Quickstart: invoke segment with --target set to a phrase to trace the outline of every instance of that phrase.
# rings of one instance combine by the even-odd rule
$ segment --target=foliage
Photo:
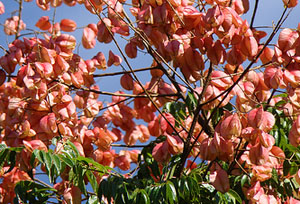
[[[9,43],[7,47],[1,44],[0,70],[0,203],[129,203],[133,204],[168,203],[233,203],[300,203],[300,117],[299,113],[300,101],[299,93],[300,69],[300,28],[284,28],[283,24],[297,5],[298,0],[283,0],[281,17],[272,25],[254,26],[254,20],[261,1],[237,0],[151,0],[147,1],[99,0],[16,0],[17,11],[5,11],[6,2],[0,2],[0,15],[8,18],[1,25]],[[59,19],[56,14],[62,12],[63,5],[78,8],[92,16],[97,17],[98,21],[81,25],[71,18]],[[23,16],[26,4],[35,5],[43,11],[51,11],[38,19],[34,19],[35,29]],[[113,76],[121,82],[113,85],[120,91],[102,90],[102,80]],[[96,51],[92,57],[77,51],[82,48]],[[252,11],[250,20],[244,19],[246,13]],[[108,50],[103,49],[104,44],[111,45]],[[81,33],[81,39],[75,38]]]

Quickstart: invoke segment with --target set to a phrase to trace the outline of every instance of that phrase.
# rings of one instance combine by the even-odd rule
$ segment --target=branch
[[[110,146],[114,147],[118,147],[133,148],[142,148],[150,146],[148,145],[150,144],[146,145],[130,145],[116,144],[111,144]]]
[[[22,15],[23,4],[23,0],[19,0],[19,6],[18,17],[19,17],[17,26],[17,30],[15,35],[15,39],[18,39],[20,30],[20,23]]]
[[[253,29],[253,25],[254,21],[258,6],[259,0],[255,0],[255,5],[252,16],[250,25],[250,29]]]
[[[112,76],[124,74],[128,73],[129,74],[133,72],[130,71],[124,71],[120,72],[109,73],[99,74],[94,74],[93,77],[101,77]],[[139,72],[149,70],[155,69],[159,69],[159,68],[155,66],[156,67],[149,67],[137,69],[132,70],[135,72]]]
[[[205,83],[204,84],[203,89],[199,96],[198,95],[197,107],[195,111],[194,112],[194,117],[186,140],[184,144],[184,148],[183,152],[181,156],[180,164],[177,167],[175,171],[174,176],[178,178],[180,177],[184,167],[185,162],[193,146],[191,146],[190,145],[192,136],[193,136],[194,129],[196,125],[197,121],[199,121],[200,116],[199,114],[202,108],[202,107],[200,104],[200,102],[205,91],[208,86],[210,79],[212,71],[212,64],[210,64],[210,65],[206,79]],[[208,124],[205,124],[202,120],[201,118],[200,121],[203,122],[200,124],[205,131],[206,127],[208,130]],[[196,143],[194,141],[193,145]],[[207,130],[206,130],[206,131],[210,132]]]
[[[256,61],[271,41],[275,35],[278,31],[281,26],[284,22],[289,14],[290,14],[291,10],[290,11],[284,19],[284,16],[287,10],[287,8],[286,7],[282,15],[270,36],[266,42],[263,47],[250,63],[240,76],[234,83],[233,85],[223,92],[221,93],[217,96],[201,104],[201,105],[205,105],[212,102],[220,97],[225,94],[224,98],[222,99],[216,107],[217,108],[219,107],[229,94],[233,89],[239,82],[249,71],[251,67]],[[214,114],[216,110],[215,108],[209,119],[209,121]]]
[[[84,88],[79,88],[79,90],[81,90],[95,93],[104,95],[119,96],[134,98],[141,98],[158,97],[165,97],[180,96],[177,94],[164,94],[152,93],[140,94],[142,95],[128,94],[115,93],[109,92],[96,90],[92,89]]]
[[[159,113],[166,121],[170,127],[171,127],[178,137],[182,139],[175,127],[171,124],[169,120],[162,114],[162,112],[152,98],[152,95],[150,95],[141,82],[136,75],[130,64],[127,59],[127,58],[124,53],[120,47],[113,34],[112,31],[111,31],[103,20],[101,16],[97,11],[94,6],[91,2],[92,1],[88,0],[89,3],[92,7],[98,17],[105,26],[112,38],[112,39],[116,46],[123,58],[126,64],[130,70],[132,74],[134,79],[136,80],[143,90],[147,97],[151,102],[155,108]],[[119,18],[122,19],[117,12],[114,13],[118,14]],[[104,1],[107,5],[108,7],[109,5],[108,3]],[[112,9],[115,11],[113,7]],[[181,93],[180,91],[179,93]],[[178,84],[177,85],[178,87]]]

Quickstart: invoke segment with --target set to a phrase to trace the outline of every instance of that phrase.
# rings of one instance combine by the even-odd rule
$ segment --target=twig
[[[130,145],[116,144],[111,144],[110,146],[114,147],[118,147],[133,148],[142,148],[150,146],[148,145],[150,144],[146,145]]]
[[[251,19],[250,28],[251,30],[253,27],[253,25],[257,10],[258,6],[259,0],[255,0],[255,5]]]
[[[151,102],[156,109],[160,114],[166,121],[168,124],[178,136],[180,138],[183,140],[176,129],[165,116],[161,111],[157,105],[153,100],[152,97],[145,88],[136,75],[130,64],[127,59],[127,58],[114,37],[113,33],[112,32],[108,27],[103,20],[101,16],[97,11],[92,3],[88,0],[89,4],[91,5],[94,10],[96,14],[100,20],[105,26],[111,36],[114,43],[121,54],[126,64],[130,70],[132,74],[134,79],[136,80],[143,90],[147,97]],[[108,6],[107,2],[105,2]],[[113,10],[115,9],[113,8],[112,8]],[[115,12],[116,14],[118,13],[116,12]],[[179,93],[181,93],[180,91]],[[177,95],[178,97],[178,94]]]
[[[124,74],[128,73],[129,74],[133,72],[130,71],[124,71],[120,72],[109,73],[99,74],[95,74],[93,75],[94,79],[96,77],[103,77],[112,76]],[[139,72],[155,69],[160,69],[156,67],[147,67],[145,68],[136,69],[132,70],[135,72]]]
[[[20,25],[22,14],[23,4],[23,0],[19,0],[19,7],[18,16],[19,20],[18,18],[17,30],[15,35],[15,39],[18,39],[20,30]]]
[[[197,122],[200,117],[200,115],[199,114],[202,108],[202,106],[200,105],[202,97],[205,92],[210,80],[211,74],[213,69],[212,68],[212,64],[210,64],[210,68],[209,68],[205,83],[204,84],[203,89],[199,96],[198,95],[197,107],[195,111],[194,112],[194,117],[186,140],[184,144],[184,149],[182,154],[180,163],[177,167],[175,171],[174,176],[178,178],[181,176],[182,171],[184,167],[185,162],[193,146],[190,146],[192,136]],[[209,125],[208,124],[201,123],[202,128],[204,128]],[[195,144],[195,143],[196,142],[192,143]]]

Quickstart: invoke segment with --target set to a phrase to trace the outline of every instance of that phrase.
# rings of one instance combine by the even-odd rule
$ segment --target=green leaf
[[[31,156],[30,161],[30,165],[33,167],[36,160],[36,154],[32,153]]]
[[[44,156],[42,152],[44,151],[36,149],[33,151],[33,154],[35,154],[35,156],[40,162],[44,164],[45,163],[44,160]]]
[[[175,200],[176,202],[177,200],[177,195],[176,190],[174,185],[171,181],[167,181],[165,185],[166,193],[166,198],[167,202],[173,204]]]
[[[75,157],[78,157],[80,155],[78,151],[78,150],[74,144],[75,143],[73,143],[68,140],[67,143],[68,146],[71,147],[71,148],[75,154]]]
[[[7,157],[9,154],[9,150],[7,149],[5,149],[1,151],[0,154],[0,169],[1,169],[5,162]]]
[[[241,181],[241,187],[243,187],[245,183],[249,181],[249,179],[247,175],[246,174],[242,176]]]
[[[57,145],[58,139],[57,137],[53,137],[51,141],[51,142],[55,147]]]
[[[284,176],[287,176],[289,174],[291,167],[291,165],[289,161],[287,160],[285,160],[283,164],[283,170]]]
[[[99,192],[98,191],[98,185],[97,180],[95,176],[92,172],[88,170],[86,173],[86,175],[95,193]]]
[[[292,183],[295,188],[298,189],[300,188],[300,185],[296,180],[294,176],[291,180]]]
[[[75,163],[74,162],[73,160],[69,158],[64,155],[60,154],[61,155],[58,155],[60,159],[64,162],[66,162],[64,163],[70,167],[73,167]]]
[[[5,144],[0,144],[0,152],[5,149],[7,149],[7,145]]]
[[[150,200],[148,195],[146,191],[143,189],[139,189],[139,193],[137,194],[136,201],[137,204],[150,204]]]
[[[289,179],[285,179],[284,182],[284,187],[287,194],[287,195],[292,196],[294,189],[293,191],[293,187],[290,180]]]
[[[235,200],[239,203],[242,203],[242,200],[238,193],[232,189],[230,189],[227,193],[231,198]]]
[[[218,191],[215,195],[215,200],[216,198],[217,203],[228,203],[228,201],[224,195],[223,193],[222,195],[222,193]]]
[[[286,93],[280,93],[282,94],[275,95],[274,98],[277,97],[282,97],[283,98],[288,97],[288,94]]]
[[[109,171],[114,172],[116,172],[115,169],[112,168],[107,166],[104,166],[94,160],[90,158],[79,156],[75,159],[78,161],[82,161],[81,162],[83,161],[87,163],[87,164],[91,164],[95,167],[97,168],[95,169],[103,174],[109,173]]]
[[[56,174],[57,176],[56,169],[52,166],[48,173],[50,183],[54,183],[56,178],[57,178]]]
[[[9,158],[8,163],[10,164],[10,168],[4,173],[7,173],[11,171],[12,171],[15,166],[16,162],[16,152],[15,151],[11,151],[9,155]]]
[[[192,114],[193,116],[194,109],[195,111],[197,104],[197,100],[193,93],[188,92],[186,99],[186,103],[188,110],[191,116]]]
[[[161,186],[159,185],[160,186],[155,186],[151,188],[150,187],[150,191],[149,194],[150,200],[155,201],[160,200],[161,198]]]
[[[29,203],[33,204],[46,203],[46,202],[49,198],[50,195],[57,191],[56,189],[50,188],[40,184],[30,181],[21,181],[17,183],[15,187],[15,192],[18,198],[22,200],[23,203]]]
[[[48,152],[40,151],[43,155],[45,161],[46,167],[47,170],[50,171],[52,164],[52,160],[50,154]]]
[[[299,149],[290,144],[287,144],[286,147],[292,152],[300,152]]]
[[[290,172],[289,170],[290,175],[292,175],[296,174],[298,170],[298,167],[297,163],[293,162],[292,161],[290,168]]]
[[[107,198],[108,203],[111,203],[111,198],[112,198],[111,194],[111,190],[110,186],[111,187],[108,181],[106,180],[102,180],[99,187],[98,192],[98,198],[101,203],[103,196],[106,198]]]
[[[11,151],[20,152],[25,148],[23,147],[9,147],[8,149]]]
[[[173,102],[168,102],[164,105],[163,110],[165,110],[170,113],[171,106]]]
[[[78,182],[78,186],[83,194],[86,195],[87,195],[86,189],[84,181],[84,174],[85,176],[86,169],[83,169],[82,166],[78,165],[76,169],[77,169],[76,176],[78,177],[77,182]]]
[[[279,181],[279,177],[278,176],[277,171],[274,167],[272,170],[272,178],[274,182],[278,185]]]
[[[98,204],[99,201],[96,195],[91,195],[88,200],[87,203],[88,204]]]
[[[167,173],[166,179],[168,179],[172,178],[176,169],[177,165],[176,164],[172,166],[172,167]]]
[[[51,158],[56,169],[58,175],[60,175],[62,169],[62,165],[60,160],[58,156],[54,154],[50,154]]]
[[[215,189],[211,184],[205,184],[207,183],[201,185],[211,193],[212,193],[216,190]]]

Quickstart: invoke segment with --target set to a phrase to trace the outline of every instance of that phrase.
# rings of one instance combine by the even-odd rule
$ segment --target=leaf
[[[53,137],[51,141],[51,142],[55,147],[57,145],[58,139],[57,137]]]
[[[285,179],[284,182],[284,187],[287,194],[287,195],[292,196],[293,192],[293,187],[290,180],[289,179]]]
[[[151,201],[158,200],[160,197],[160,192],[161,186],[159,185],[157,186],[150,187],[149,192],[149,196]]]
[[[171,111],[171,106],[173,102],[168,102],[164,105],[163,110],[165,110],[170,113],[171,112],[170,109]]]
[[[279,97],[285,98],[289,96],[288,95],[287,93],[283,93],[279,94],[275,96],[274,97],[274,98]]]
[[[76,147],[73,143],[68,140],[66,144],[70,147],[71,147],[73,154],[74,152],[74,157],[78,157],[80,155],[77,148]]]
[[[86,189],[84,181],[84,177],[86,170],[87,169],[83,169],[82,166],[78,165],[76,166],[76,170],[77,170],[75,175],[79,178],[77,178],[78,186],[83,194],[86,195],[87,195]]]
[[[44,160],[44,156],[42,152],[44,151],[36,149],[33,151],[33,154],[35,154],[35,156],[40,162],[44,164],[45,163]]]
[[[0,151],[1,151],[7,148],[7,145],[5,144],[0,144]]]
[[[197,105],[197,100],[195,96],[190,92],[188,92],[186,99],[186,105],[191,116],[192,114],[193,116],[193,113]]]
[[[277,107],[281,106],[287,103],[286,102],[285,100],[282,100],[278,102],[274,105]]]
[[[136,203],[139,204],[150,204],[150,200],[148,195],[146,191],[143,189],[139,189],[136,199]]]
[[[51,167],[48,173],[50,183],[54,183],[54,182],[56,178],[56,172],[55,174],[56,170],[54,167]]]
[[[34,166],[34,164],[37,159],[36,158],[36,154],[32,153],[30,159],[30,164],[33,168]]]
[[[109,173],[109,171],[114,172],[116,172],[115,169],[112,168],[107,166],[104,166],[94,160],[93,159],[80,156],[79,156],[75,159],[78,161],[83,161],[87,163],[88,164],[92,164],[95,168],[96,166],[96,170],[101,172],[103,174]]]
[[[290,162],[287,160],[285,160],[283,164],[283,170],[284,176],[287,176],[289,173],[291,166]]]
[[[239,203],[242,203],[242,200],[238,193],[232,189],[230,189],[227,193],[227,194]]]
[[[177,165],[175,163],[175,166],[174,164],[170,170],[168,170],[167,174],[166,179],[168,179],[172,178],[176,169]]]
[[[300,150],[292,145],[291,144],[287,144],[286,147],[292,152],[300,152]]]
[[[62,165],[60,160],[58,156],[54,154],[50,154],[51,158],[56,169],[58,176],[60,174],[62,169]]]
[[[101,204],[101,202],[103,197],[107,198],[108,203],[111,203],[111,190],[109,186],[109,182],[106,180],[102,180],[99,186],[98,191],[98,198]]]
[[[26,180],[28,181],[21,181],[16,184],[15,189],[16,196],[24,202],[22,203],[28,203],[35,204],[46,203],[46,202],[49,198],[50,195],[57,191],[56,189],[47,187],[43,185],[30,181]]]
[[[241,181],[241,187],[243,187],[245,183],[249,181],[249,179],[247,175],[246,174],[242,176]]]
[[[201,185],[206,188],[209,192],[213,193],[215,190],[215,188],[210,184],[205,184],[207,183]]]
[[[47,170],[50,171],[52,164],[51,156],[50,156],[48,152],[40,151],[43,155],[45,161],[46,167]]]
[[[99,192],[98,191],[98,185],[97,180],[95,176],[92,172],[88,170],[86,173],[86,175],[95,193]]]
[[[4,164],[9,153],[9,150],[7,149],[5,149],[1,151],[0,154],[0,170]]]
[[[291,174],[289,175],[293,175],[296,174],[298,170],[298,166],[297,163],[293,162],[292,161],[289,172]]]
[[[60,154],[59,157],[63,162],[66,162],[64,163],[70,167],[73,167],[75,163],[74,162],[73,160],[67,157],[65,157],[65,155]]]
[[[171,181],[167,181],[165,185],[166,194],[166,198],[167,202],[173,204],[175,200],[176,202],[177,200],[177,195],[176,190],[174,185]]]
[[[273,168],[272,171],[272,178],[273,180],[276,184],[277,186],[279,182],[279,178],[277,172],[275,168]]]
[[[20,152],[25,148],[23,147],[9,147],[8,149],[11,151]]]
[[[8,163],[10,164],[10,168],[4,173],[7,173],[11,171],[12,171],[15,166],[16,162],[16,152],[15,151],[11,151],[9,155],[9,158]]]
[[[87,202],[87,204],[98,204],[99,201],[96,195],[93,195],[89,196],[89,198]]]

